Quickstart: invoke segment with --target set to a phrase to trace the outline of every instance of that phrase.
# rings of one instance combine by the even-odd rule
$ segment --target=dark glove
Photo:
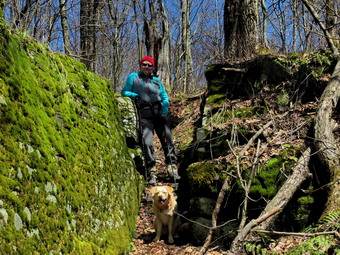
[[[138,96],[137,95],[134,99],[135,103],[138,108],[141,108],[147,105],[147,103],[142,99]]]
[[[169,115],[161,114],[160,117],[161,121],[165,122],[163,123],[168,123],[169,121]]]

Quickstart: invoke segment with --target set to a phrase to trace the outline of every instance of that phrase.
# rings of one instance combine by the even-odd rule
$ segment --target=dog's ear
[[[153,196],[157,191],[157,186],[155,186],[151,188],[150,191],[151,195]]]
[[[169,193],[173,193],[174,189],[173,188],[169,186],[165,186],[165,187]]]

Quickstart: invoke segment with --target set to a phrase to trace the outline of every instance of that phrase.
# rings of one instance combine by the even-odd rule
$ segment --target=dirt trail
[[[152,186],[147,186],[146,190],[142,196],[139,213],[136,224],[136,230],[134,240],[133,238],[134,247],[130,253],[130,255],[151,255],[155,254],[162,255],[178,255],[187,254],[193,255],[199,253],[200,247],[196,247],[185,240],[189,237],[181,236],[176,240],[174,244],[168,244],[166,240],[162,239],[158,242],[154,242],[155,232],[152,225],[155,217],[152,211],[152,203],[151,196],[149,191]],[[158,185],[167,185],[175,187],[174,182],[170,180],[167,176],[167,172],[163,152],[159,141],[157,137],[155,137],[155,148],[156,166],[158,171],[157,175]],[[212,251],[206,254],[210,255],[227,254],[218,251]],[[177,184],[180,185],[180,180]]]

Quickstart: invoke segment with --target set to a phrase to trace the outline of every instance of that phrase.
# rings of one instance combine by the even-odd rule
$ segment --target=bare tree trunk
[[[113,42],[112,40],[113,48],[113,57],[112,55],[113,61],[112,65],[113,73],[113,88],[115,89],[119,86],[119,82],[118,77],[119,77],[119,73],[123,64],[123,61],[121,51],[121,46],[119,43],[121,39],[119,33],[119,28],[117,25],[114,29],[113,27]],[[116,22],[117,22],[117,20],[113,21]]]
[[[144,27],[145,43],[147,54],[155,58],[156,62],[154,72],[162,81],[166,87],[170,87],[170,50],[169,27],[169,23],[164,7],[163,1],[159,0],[155,1],[149,0],[148,3],[150,15],[150,20],[144,8]]]
[[[268,44],[267,35],[266,37],[267,28],[268,10],[266,6],[265,0],[261,0],[261,4],[263,16],[261,36],[262,40],[262,46],[268,49],[269,48]]]
[[[92,0],[81,0],[80,3],[80,42],[81,60],[87,67],[90,71],[95,72],[96,70],[95,66],[96,54],[96,31],[97,15],[98,1]]]
[[[242,1],[236,0],[225,0],[224,19],[225,43],[224,47],[226,60],[227,59],[232,62],[250,58],[254,56],[256,52],[258,45],[258,26],[259,4],[258,0],[246,0]]]
[[[17,6],[21,6],[14,9],[14,10],[16,13],[16,17],[14,23],[16,28],[20,28],[22,30],[27,30],[34,16],[34,14],[32,14],[32,10],[36,10],[35,6],[38,5],[38,1],[34,0],[28,0],[20,5],[15,5]],[[21,7],[22,5],[22,9]]]
[[[338,142],[334,135],[334,130],[338,124],[332,118],[333,114],[338,114],[339,108],[338,103],[340,96],[340,59],[339,52],[334,43],[325,25],[321,21],[317,13],[311,4],[306,0],[302,0],[307,9],[310,11],[314,19],[324,33],[329,46],[338,59],[332,77],[324,91],[320,99],[314,128],[315,136],[315,144],[318,150],[318,155],[320,159],[327,168],[331,177],[330,179],[331,183],[328,198],[325,209],[322,216],[340,210],[340,151]]]
[[[155,44],[156,36],[156,22],[158,21],[154,20],[158,17],[155,14],[155,10],[153,5],[153,1],[149,0],[148,2],[150,13],[151,18],[149,19],[148,19],[146,11],[146,6],[145,4],[144,17],[144,25],[143,29],[145,37],[145,44],[147,53],[146,54],[151,56],[155,58],[157,63],[157,58],[155,55],[155,48],[158,48]],[[157,69],[154,70],[157,72]]]
[[[181,71],[182,69],[181,65],[182,53],[181,48],[178,43],[175,48],[176,50],[176,60],[173,62],[177,62],[175,64],[175,77],[173,89],[178,92],[181,91],[182,75]]]
[[[292,46],[294,53],[297,49],[297,34],[298,20],[297,15],[298,11],[297,4],[297,0],[293,0],[292,6],[293,16],[293,46]]]
[[[331,38],[335,39],[336,37],[336,26],[337,12],[337,8],[336,1],[334,0],[327,0],[326,3],[326,28]],[[334,42],[337,48],[337,45],[338,47],[340,43],[339,42],[340,40],[335,40]],[[337,4],[339,4],[338,1]]]
[[[131,10],[131,7],[126,5],[122,6],[116,1],[112,1],[108,5],[108,10],[109,18],[111,26],[106,30],[106,24],[101,25],[100,28],[103,28],[104,33],[109,35],[109,42],[106,46],[105,40],[98,41],[101,48],[108,49],[106,53],[109,57],[108,56],[109,61],[105,66],[108,70],[107,72],[109,77],[113,84],[113,89],[116,90],[120,84],[120,79],[122,71],[123,65],[123,60],[124,48],[122,34],[123,27]],[[138,48],[140,45],[138,40],[138,42]],[[139,32],[137,26],[137,33]],[[136,62],[139,60],[135,60]]]
[[[156,9],[156,2],[149,0],[148,3],[151,18],[149,19],[148,20],[146,13],[146,9],[144,12],[144,27],[145,43],[147,52],[147,56],[148,55],[152,56],[155,60],[155,65],[154,72],[157,76],[158,72],[158,68],[159,56],[162,46],[162,38],[158,35],[162,33],[158,30],[159,18],[159,14]]]
[[[304,48],[305,51],[309,51],[311,47],[310,48],[311,42],[310,37],[311,39],[311,33],[312,29],[310,27],[309,29],[305,29],[305,35],[301,35],[301,30],[300,33],[300,40],[303,39],[305,40],[302,40]],[[302,2],[301,11],[302,15],[301,26],[304,28],[309,28],[307,27],[312,25],[308,22],[308,17],[306,13],[307,13],[305,6],[304,6]],[[304,38],[301,37],[304,36]]]
[[[169,78],[171,77],[170,70],[170,46],[169,23],[164,7],[162,0],[158,0],[159,11],[162,18],[161,45],[159,53],[158,62],[158,75],[162,82],[165,87],[170,88],[171,79]]]
[[[139,56],[138,59],[140,59],[145,55],[143,49],[143,44],[141,40],[140,30],[138,20],[137,4],[137,0],[133,0],[133,4],[134,16],[136,26],[137,44],[138,52]]]
[[[339,114],[339,107],[338,103],[340,96],[340,57],[338,61],[330,81],[321,96],[314,127],[315,133],[315,144],[318,150],[318,155],[321,160],[327,167],[331,177],[331,185],[329,185],[330,189],[326,206],[322,216],[324,216],[329,213],[335,212],[340,210],[340,153],[339,144],[337,144],[337,140],[334,135],[334,130],[338,124],[332,119],[333,114]]]
[[[1,26],[5,25],[1,23],[4,23],[4,0],[0,0],[0,20]]]
[[[182,92],[187,93],[192,85],[193,77],[192,79],[193,71],[193,67],[191,50],[190,45],[191,39],[190,16],[190,0],[181,0],[181,34],[182,52],[181,56],[182,62],[184,66],[184,71],[182,74]]]
[[[59,4],[60,6],[60,14],[61,20],[62,30],[64,45],[64,51],[66,55],[69,55],[71,52],[71,46],[68,29],[68,23],[67,18],[66,5],[67,1],[65,0],[60,0]]]

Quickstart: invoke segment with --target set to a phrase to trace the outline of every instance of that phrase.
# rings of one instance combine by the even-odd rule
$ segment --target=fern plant
[[[340,211],[336,211],[327,215],[322,218],[315,224],[306,228],[304,232],[311,232],[313,233],[318,232],[335,231],[339,232],[340,230]]]
[[[339,239],[338,241],[333,233],[328,235],[319,235],[311,238],[307,241],[299,245],[289,252],[287,255],[309,254],[313,255],[334,254],[340,254]],[[305,229],[304,232],[314,233],[325,232],[332,232],[334,231],[339,232],[340,228],[340,211],[339,211],[328,214],[321,219],[315,224]]]
[[[309,239],[308,241],[302,243],[297,246],[292,250],[287,252],[286,254],[289,255],[299,255],[303,254],[318,255],[330,254],[334,254],[335,253],[330,253],[331,250],[336,247],[336,243],[334,239],[334,236],[330,235],[321,235]]]
[[[269,251],[267,250],[269,249],[264,248],[262,244],[258,243],[250,242],[245,242],[244,245],[245,251],[246,249],[247,254],[252,255],[277,255],[277,253],[273,253]]]

